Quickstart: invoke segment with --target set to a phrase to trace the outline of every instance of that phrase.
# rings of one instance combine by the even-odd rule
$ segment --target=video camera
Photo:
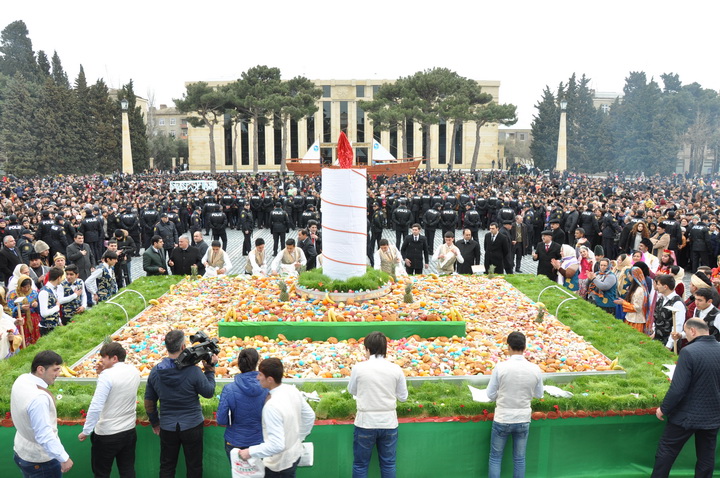
[[[177,368],[180,369],[195,365],[204,360],[210,363],[214,354],[219,354],[220,350],[217,339],[209,339],[206,333],[199,331],[195,334],[190,336],[190,342],[195,345],[184,349],[175,361]]]

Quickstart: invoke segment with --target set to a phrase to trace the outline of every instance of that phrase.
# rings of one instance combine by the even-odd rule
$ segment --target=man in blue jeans
[[[531,398],[541,398],[544,392],[540,368],[536,365],[528,362],[525,358],[526,338],[521,332],[511,332],[507,339],[509,359],[497,365],[493,371],[487,390],[488,398],[497,402],[491,436],[491,446],[489,460],[489,478],[499,478],[503,453],[508,437],[513,436],[513,446],[514,478],[521,478],[525,476],[525,454],[531,416]]]
[[[382,478],[394,478],[396,474],[396,448],[398,436],[398,423],[396,411],[396,400],[403,402],[407,400],[408,392],[404,374],[399,366],[384,359],[387,352],[387,338],[380,332],[372,332],[364,340],[367,360],[356,364],[353,368],[347,390],[357,398],[357,411],[355,423],[353,451],[354,455],[352,478],[367,478],[369,464],[374,447],[377,445]]]

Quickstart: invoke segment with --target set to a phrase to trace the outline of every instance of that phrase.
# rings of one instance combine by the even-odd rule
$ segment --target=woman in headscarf
[[[616,299],[614,302],[622,307],[626,313],[625,318],[626,323],[641,332],[644,332],[650,312],[649,293],[645,277],[640,267],[634,267],[630,270],[633,279],[623,299]]]
[[[557,272],[557,282],[574,292],[578,292],[579,287],[578,285],[580,264],[575,254],[575,249],[571,246],[567,244],[563,244],[561,248],[561,260],[553,259],[551,261],[553,266]]]
[[[18,280],[18,285],[15,291],[11,291],[8,295],[7,300],[13,317],[20,317],[23,321],[23,326],[26,345],[34,344],[39,339],[40,335],[39,322],[40,324],[40,312],[37,292],[32,290],[32,280],[29,276],[23,275]]]
[[[10,278],[8,282],[8,290],[13,291],[17,288],[18,279],[23,275],[29,276],[30,267],[26,264],[22,263],[17,265],[14,269],[13,274]],[[38,290],[33,280],[32,286],[33,290]]]
[[[593,252],[586,246],[580,246],[579,250],[580,256],[579,260],[580,266],[579,275],[578,273],[579,294],[583,299],[587,298],[589,278],[588,277],[588,272],[592,272],[594,269],[595,257]]]

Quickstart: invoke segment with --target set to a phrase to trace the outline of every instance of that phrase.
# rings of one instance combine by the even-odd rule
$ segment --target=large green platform
[[[527,476],[535,478],[596,477],[646,477],[650,475],[658,439],[665,425],[652,415],[637,416],[541,420],[532,422],[527,449]],[[426,478],[437,477],[459,478],[487,476],[487,465],[492,421],[449,422],[440,418],[437,423],[402,423],[399,428],[398,459],[398,477]],[[316,425],[307,440],[315,443],[315,466],[298,469],[297,477],[339,478],[351,476],[353,425]],[[230,471],[223,444],[223,427],[205,427],[204,456],[205,477],[230,478]],[[136,468],[138,478],[158,477],[159,468],[159,438],[153,434],[150,427],[139,426]],[[80,444],[77,439],[81,426],[59,426],[60,437],[75,464],[68,476],[91,477],[89,440]],[[0,460],[3,478],[21,477],[12,457],[14,428],[0,428]],[[673,468],[672,477],[691,477],[694,473],[694,440],[689,440]],[[503,476],[512,476],[512,444],[508,443],[503,464]],[[371,464],[370,477],[380,477],[376,454]],[[177,476],[185,476],[184,463],[177,469]]]
[[[253,337],[257,335],[275,338],[281,333],[289,340],[301,340],[308,338],[319,341],[324,341],[331,337],[342,340],[363,338],[373,331],[380,331],[391,339],[399,339],[417,335],[423,338],[440,337],[465,336],[467,324],[463,321],[433,321],[429,322],[421,321],[383,321],[361,322],[253,322],[249,321],[237,322],[218,322],[219,337]]]

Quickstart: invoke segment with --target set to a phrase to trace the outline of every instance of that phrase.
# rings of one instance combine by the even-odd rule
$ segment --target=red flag
[[[353,164],[353,153],[351,145],[347,137],[344,132],[341,132],[338,140],[337,151],[337,156],[339,164],[341,168],[351,168]]]

